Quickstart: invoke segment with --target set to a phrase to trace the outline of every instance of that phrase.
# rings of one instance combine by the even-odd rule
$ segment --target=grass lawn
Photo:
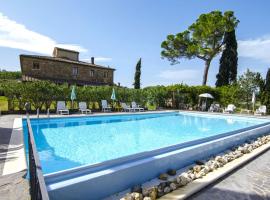
[[[3,111],[8,111],[8,102],[6,97],[2,96],[0,96],[0,110]]]

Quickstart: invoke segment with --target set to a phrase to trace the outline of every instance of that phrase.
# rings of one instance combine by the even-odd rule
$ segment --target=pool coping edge
[[[218,180],[244,165],[258,156],[264,153],[269,150],[270,150],[270,143],[268,143],[254,150],[250,153],[249,154],[245,154],[241,157],[228,163],[223,167],[211,172],[204,177],[200,179],[197,179],[185,186],[186,187],[179,188],[174,191],[163,196],[158,199],[163,200],[183,200],[195,194],[200,191],[204,188],[211,184],[215,183]]]

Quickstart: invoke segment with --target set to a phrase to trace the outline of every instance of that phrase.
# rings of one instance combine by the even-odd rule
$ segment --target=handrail
[[[33,131],[31,125],[28,113],[27,115],[27,119],[28,137],[28,146],[29,162],[30,182],[30,187],[31,199],[34,200],[49,200],[49,196],[46,187],[42,170],[38,153],[36,147],[34,139]]]

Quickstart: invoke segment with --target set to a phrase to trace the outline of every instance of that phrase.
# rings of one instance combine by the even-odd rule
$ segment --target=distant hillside
[[[3,70],[1,71],[0,69],[0,79],[11,80],[21,79],[22,76],[20,71],[9,71]]]

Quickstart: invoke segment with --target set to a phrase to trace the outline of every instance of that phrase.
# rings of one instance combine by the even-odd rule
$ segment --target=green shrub
[[[117,99],[114,106],[120,110],[120,102],[125,102],[129,105],[132,101],[136,101],[140,105],[152,109],[171,106],[169,102],[173,104],[172,108],[180,108],[180,104],[188,105],[194,107],[198,105],[199,99],[199,94],[204,93],[211,93],[214,97],[214,101],[219,103],[224,107],[232,103],[239,107],[243,106],[239,100],[242,94],[239,85],[225,86],[216,88],[207,86],[190,86],[182,84],[175,84],[177,85],[163,86],[153,86],[142,89],[133,89],[114,86]],[[71,87],[66,84],[58,85],[48,81],[26,82],[19,82],[14,80],[2,81],[0,83],[0,90],[6,98],[6,102],[0,104],[1,107],[8,107],[8,110],[18,110],[23,111],[26,102],[30,102],[34,110],[38,108],[44,111],[49,108],[54,110],[56,107],[56,101],[67,101],[67,106],[71,108],[70,96],[71,92]],[[113,87],[111,86],[76,86],[76,95],[77,99],[75,100],[73,108],[77,110],[79,101],[85,101],[91,109],[99,110],[101,107],[101,100],[105,99],[112,105],[111,95]],[[269,98],[264,97],[266,104]]]

